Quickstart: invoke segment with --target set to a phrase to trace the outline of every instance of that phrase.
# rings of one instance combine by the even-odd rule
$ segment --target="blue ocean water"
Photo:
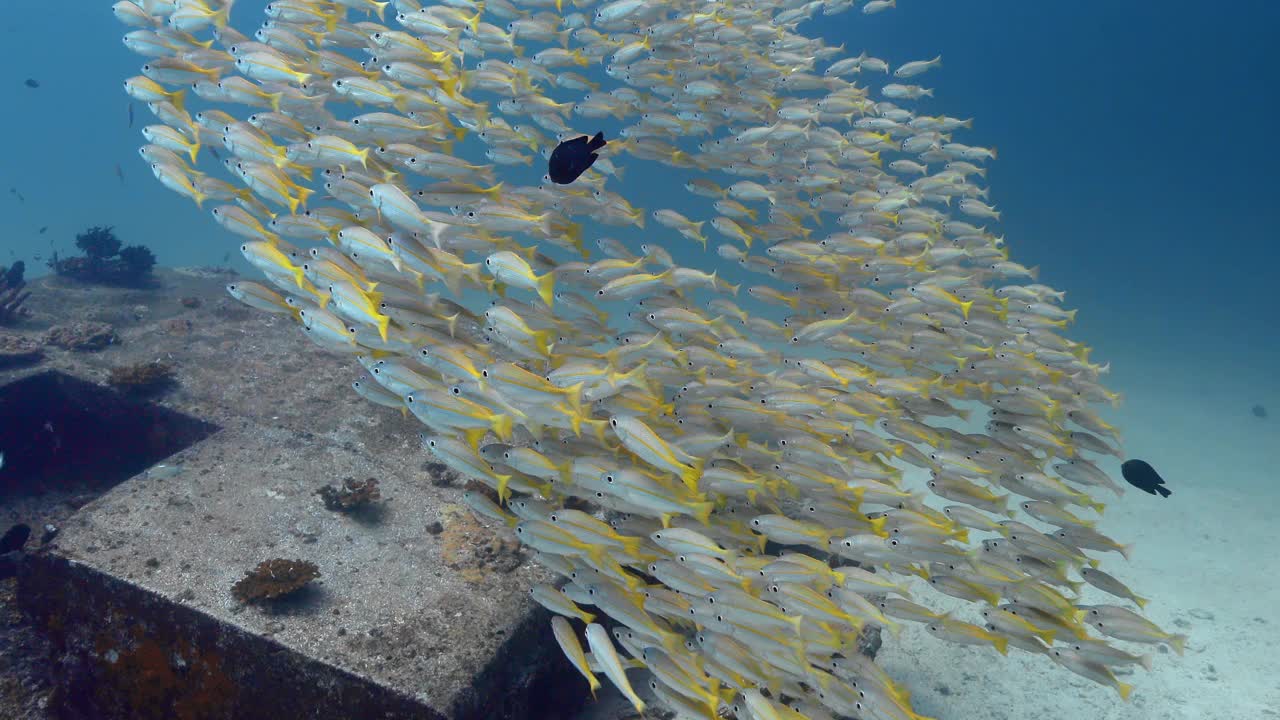
[[[1276,469],[1280,464],[1280,301],[1280,250],[1277,245],[1280,148],[1270,132],[1280,114],[1280,61],[1272,50],[1280,5],[1259,0],[1230,3],[1125,0],[1105,3],[901,0],[898,8],[873,16],[851,13],[800,26],[803,32],[898,63],[943,55],[943,66],[922,79],[937,95],[919,108],[976,120],[964,141],[1000,149],[987,178],[1014,261],[1040,268],[1040,280],[1067,292],[1066,305],[1080,311],[1071,335],[1096,347],[1094,360],[1114,363],[1108,384],[1126,395],[1114,418],[1126,431],[1126,450],[1154,462],[1174,486],[1229,488],[1266,506],[1280,500]],[[125,242],[149,245],[164,265],[243,265],[233,240],[201,209],[157,184],[136,152],[148,112],[125,97],[121,85],[142,63],[119,43],[123,30],[104,3],[12,3],[0,19],[7,62],[0,64],[0,136],[5,139],[0,184],[0,264],[23,259],[36,271],[53,251],[72,252],[75,233],[92,224],[112,224]],[[664,171],[652,166],[631,169],[618,190],[639,208],[684,207],[689,199]],[[240,2],[236,25],[247,30],[256,24],[262,2]],[[1133,498],[1137,523],[1168,521]],[[1251,414],[1255,404],[1271,410],[1268,419]],[[717,262],[710,254],[695,265]]]
[[[1094,342],[1108,338],[1105,355],[1157,374],[1186,372],[1186,384],[1226,379],[1246,409],[1253,402],[1280,404],[1273,368],[1280,365],[1274,290],[1280,281],[1274,230],[1280,218],[1275,168],[1280,146],[1267,133],[1279,108],[1280,63],[1268,48],[1270,30],[1280,18],[1280,6],[1258,0],[1215,6],[1186,1],[1162,3],[1158,12],[1141,0],[1093,4],[903,0],[898,8],[872,16],[852,12],[801,27],[855,53],[865,49],[894,63],[943,55],[943,67],[926,76],[937,97],[921,107],[976,120],[970,140],[1000,148],[988,178],[1015,260],[1042,267],[1044,281],[1067,290],[1069,303],[1081,310],[1077,331]],[[120,44],[122,29],[106,7],[80,3],[18,3],[7,9],[0,26],[9,60],[0,68],[1,130],[7,141],[0,199],[0,260],[33,259],[70,246],[75,232],[91,224],[113,224],[123,239],[152,246],[164,265],[215,264],[235,247],[194,205],[157,185],[136,153],[147,112],[135,102],[133,129],[121,82],[138,71],[140,61]],[[254,28],[261,3],[239,2],[237,25]],[[624,185],[635,204],[669,191],[666,185],[638,188]]]

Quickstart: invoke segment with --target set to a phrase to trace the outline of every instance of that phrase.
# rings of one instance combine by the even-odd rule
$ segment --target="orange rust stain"
[[[107,632],[99,635],[95,644],[107,675],[113,680],[102,689],[106,693],[120,692],[116,702],[123,700],[127,704],[128,717],[143,719],[208,720],[233,717],[238,694],[236,683],[225,673],[223,657],[216,652],[199,650],[184,639],[165,640],[149,636],[143,625],[134,625],[129,632],[133,641],[124,641],[119,648]],[[115,646],[119,656],[114,664],[107,662],[103,654]],[[109,705],[112,698],[104,698]]]

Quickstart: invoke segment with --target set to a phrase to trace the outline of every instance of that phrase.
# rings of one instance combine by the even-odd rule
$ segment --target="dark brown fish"
[[[598,132],[594,137],[582,136],[560,143],[551,154],[548,165],[548,175],[555,184],[570,184],[589,168],[598,157],[595,151],[607,145],[602,132]]]
[[[1172,493],[1165,485],[1165,481],[1153,467],[1145,461],[1137,459],[1132,459],[1123,463],[1121,469],[1124,479],[1130,484],[1152,495],[1158,495],[1168,498]]]

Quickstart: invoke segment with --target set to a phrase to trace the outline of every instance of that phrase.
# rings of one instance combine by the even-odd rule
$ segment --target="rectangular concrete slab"
[[[57,699],[68,715],[80,717],[348,717],[509,718],[563,717],[581,702],[584,690],[550,638],[547,617],[528,597],[528,587],[547,578],[507,535],[476,520],[461,504],[461,482],[441,471],[417,445],[418,422],[359,398],[349,386],[360,370],[354,360],[329,355],[311,345],[288,319],[242,309],[222,291],[227,277],[163,273],[161,288],[149,292],[36,286],[31,306],[51,314],[86,317],[114,324],[120,342],[92,355],[50,349],[41,366],[0,376],[0,383],[49,368],[99,382],[112,366],[160,358],[176,367],[178,385],[154,401],[220,427],[220,431],[116,486],[79,510],[24,576],[21,594],[59,644],[62,692]],[[295,595],[262,605],[238,603],[230,587],[259,562],[273,558],[301,559],[316,563],[322,576]],[[347,478],[377,478],[385,501],[365,512],[344,514],[326,510],[314,491]]]

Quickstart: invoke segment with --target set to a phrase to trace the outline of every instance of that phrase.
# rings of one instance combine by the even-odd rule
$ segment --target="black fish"
[[[40,83],[35,78],[27,78],[24,83],[27,87],[35,89],[40,87]]]
[[[31,533],[31,528],[24,524],[14,524],[0,539],[0,555],[16,550],[21,550],[25,544]]]
[[[1254,406],[1251,411],[1254,416],[1260,418],[1264,419],[1268,417],[1268,412],[1264,405],[1259,404]]]
[[[593,137],[581,136],[561,143],[554,149],[549,160],[548,170],[549,176],[555,184],[570,184],[590,167],[599,156],[594,152],[607,144],[601,131]]]
[[[1165,486],[1165,481],[1153,467],[1145,461],[1135,459],[1124,462],[1121,467],[1122,475],[1128,483],[1152,495],[1158,494],[1163,497],[1170,497],[1171,491]]]

